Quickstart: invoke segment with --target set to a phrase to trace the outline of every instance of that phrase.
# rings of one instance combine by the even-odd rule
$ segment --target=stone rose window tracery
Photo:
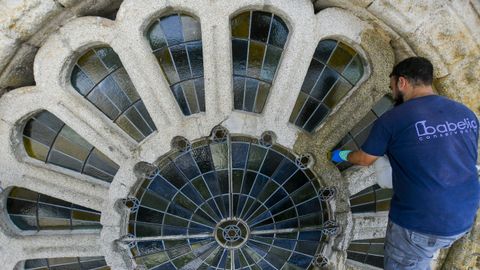
[[[135,195],[139,202],[139,208],[130,212],[128,242],[136,262],[148,269],[196,269],[201,268],[228,269],[282,269],[286,267],[313,269],[316,257],[322,250],[329,237],[337,233],[337,225],[332,219],[328,200],[334,196],[318,196],[325,193],[309,169],[300,167],[295,158],[289,151],[275,144],[262,145],[258,140],[249,137],[231,136],[223,129],[214,129],[211,139],[202,139],[191,144],[191,148],[174,151],[159,161],[157,170],[145,180]]]
[[[262,6],[240,1],[234,6],[221,1],[209,2],[209,8],[223,14],[211,13],[202,6],[203,0],[165,1],[126,0],[114,21],[96,17],[77,18],[63,27],[39,49],[35,79],[38,85],[23,89],[24,95],[12,91],[1,98],[20,105],[20,113],[6,114],[0,126],[14,124],[12,136],[22,126],[23,149],[28,156],[50,165],[45,165],[20,155],[10,157],[10,150],[4,151],[20,168],[6,187],[21,181],[38,196],[31,199],[12,195],[8,198],[10,219],[27,229],[18,238],[23,239],[30,234],[41,237],[47,244],[40,246],[49,255],[31,250],[16,267],[28,269],[108,269],[107,263],[114,269],[315,269],[335,265],[339,258],[346,258],[350,232],[340,233],[349,217],[349,198],[325,177],[324,164],[315,164],[318,146],[301,150],[302,137],[311,126],[319,127],[326,115],[316,123],[311,121],[316,111],[297,129],[289,118],[293,108],[299,108],[295,118],[307,117],[305,102],[295,107],[296,99],[301,100],[303,78],[315,70],[308,70],[317,41],[330,39],[332,31],[320,24],[335,13],[340,24],[355,17],[332,9],[322,16],[311,14],[311,1],[291,8],[287,2],[274,0]],[[315,52],[314,60],[331,70],[327,75],[336,74],[337,92],[328,92],[320,102],[334,106],[346,101],[351,90],[372,70],[365,65],[370,58],[362,59],[352,48],[362,48],[361,56],[369,56],[357,34],[361,33],[338,27],[334,36],[351,42],[351,47],[338,41],[327,44]],[[366,215],[373,212],[369,193],[350,198],[355,211],[368,204]],[[65,245],[50,239],[79,239],[70,253],[57,247]],[[318,61],[320,53],[329,54],[328,59]],[[63,83],[67,76],[73,89]],[[338,209],[346,214],[334,216]],[[317,70],[317,80],[324,74]],[[52,67],[42,69],[46,62]],[[18,102],[20,96],[27,101]]]

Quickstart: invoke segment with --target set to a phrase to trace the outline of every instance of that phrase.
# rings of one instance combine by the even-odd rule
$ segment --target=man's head
[[[416,95],[415,90],[418,89],[423,89],[427,88],[431,90],[431,87],[433,79],[433,65],[428,59],[421,57],[411,57],[402,61],[396,65],[390,75],[390,87],[393,91],[393,95],[397,105],[401,104],[404,100],[408,100]]]

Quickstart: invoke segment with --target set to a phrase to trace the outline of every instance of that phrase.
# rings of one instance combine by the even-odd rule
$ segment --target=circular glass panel
[[[316,256],[329,236],[324,232],[324,225],[332,218],[327,201],[321,199],[319,195],[322,191],[312,172],[299,166],[295,161],[296,157],[278,145],[264,146],[255,139],[244,137],[227,135],[226,140],[203,139],[192,144],[188,151],[175,151],[157,162],[158,170],[142,184],[135,196],[141,202],[138,211],[130,214],[129,230],[132,254],[137,264],[142,265],[149,269],[244,269],[311,269]]]

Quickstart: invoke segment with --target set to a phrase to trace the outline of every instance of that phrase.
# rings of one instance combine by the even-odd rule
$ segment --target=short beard
[[[394,99],[394,105],[395,107],[400,105],[404,103],[404,98],[403,93],[400,92],[399,91],[397,95]]]

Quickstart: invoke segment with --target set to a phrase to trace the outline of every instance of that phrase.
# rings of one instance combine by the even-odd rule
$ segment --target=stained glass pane
[[[134,105],[140,98],[129,76],[125,70],[117,54],[109,47],[98,47],[87,51],[77,62],[71,74],[71,82],[73,87],[103,113],[114,122],[118,123],[117,119]],[[149,133],[144,136],[139,136],[135,132],[131,133],[131,130],[120,127],[132,138],[139,141],[157,129],[152,123]],[[159,31],[152,31],[150,34],[157,38],[154,42],[157,46],[161,46],[158,39]],[[145,110],[145,118],[150,118]],[[133,123],[133,125],[141,125],[141,123]]]
[[[107,270],[111,269],[107,265],[104,257],[67,257],[65,258],[56,258],[40,259],[26,260],[24,263],[24,269],[27,270]]]
[[[24,129],[23,136],[24,147],[28,155],[33,158],[85,174],[86,174],[104,181],[111,182],[119,167],[107,157],[97,150],[73,130],[52,114],[47,111],[42,111],[29,119]]]
[[[142,265],[150,269],[231,269],[251,268],[256,269],[311,269],[317,252],[327,238],[323,231],[324,218],[331,215],[328,203],[319,199],[318,184],[313,184],[308,175],[314,175],[311,171],[299,168],[293,155],[286,155],[273,147],[269,148],[245,137],[227,135],[227,140],[220,142],[205,139],[198,141],[186,152],[171,152],[158,163],[160,176],[158,174],[146,179],[141,189],[134,195],[140,200],[140,207],[137,213],[131,213],[129,223],[134,236],[131,251],[137,264]]]
[[[67,230],[93,228],[96,229],[101,228],[100,219],[100,212],[83,207],[79,208],[71,203],[58,199],[54,198],[22,188],[14,187],[10,193],[7,202],[7,211],[13,223],[22,230]],[[87,226],[80,224],[72,224],[72,219],[80,221],[88,221],[91,223]]]
[[[203,79],[204,72],[203,67],[203,57],[200,21],[190,16],[183,14],[172,14],[162,17],[151,25],[146,34],[150,42],[151,48],[170,86],[172,93],[176,100],[183,114],[187,116],[205,111],[205,94]]]
[[[356,240],[352,241],[347,249],[347,259],[376,267],[383,269],[384,263],[384,246],[385,238],[377,238],[379,239],[374,239]]]
[[[385,96],[377,102],[369,112],[359,121],[335,147],[334,149],[353,150],[359,149],[364,142],[368,137],[374,121],[384,113],[393,107],[393,101],[390,96]],[[349,162],[343,162],[338,164],[337,163],[337,168],[342,171],[352,166]]]
[[[238,15],[231,20],[233,71],[234,77],[233,87],[234,91],[234,109],[257,113],[261,113],[268,97],[269,91],[277,70],[289,32],[287,27],[281,18],[271,13],[256,11],[248,11]],[[242,87],[243,79],[237,78],[237,76],[245,77],[247,83],[246,87]],[[261,89],[253,89],[258,87],[259,83]],[[254,101],[259,98],[259,102]]]
[[[390,201],[393,195],[392,189],[386,189],[382,188],[376,184],[363,190],[358,193],[351,196],[350,199],[351,209],[352,213],[363,213],[367,212],[388,211],[390,207]]]
[[[350,47],[344,43],[336,40],[327,39],[319,42],[312,59],[296,103],[292,111],[289,121],[309,132],[313,132],[328,116],[328,115],[347,95],[363,75],[363,64],[359,55]]]

